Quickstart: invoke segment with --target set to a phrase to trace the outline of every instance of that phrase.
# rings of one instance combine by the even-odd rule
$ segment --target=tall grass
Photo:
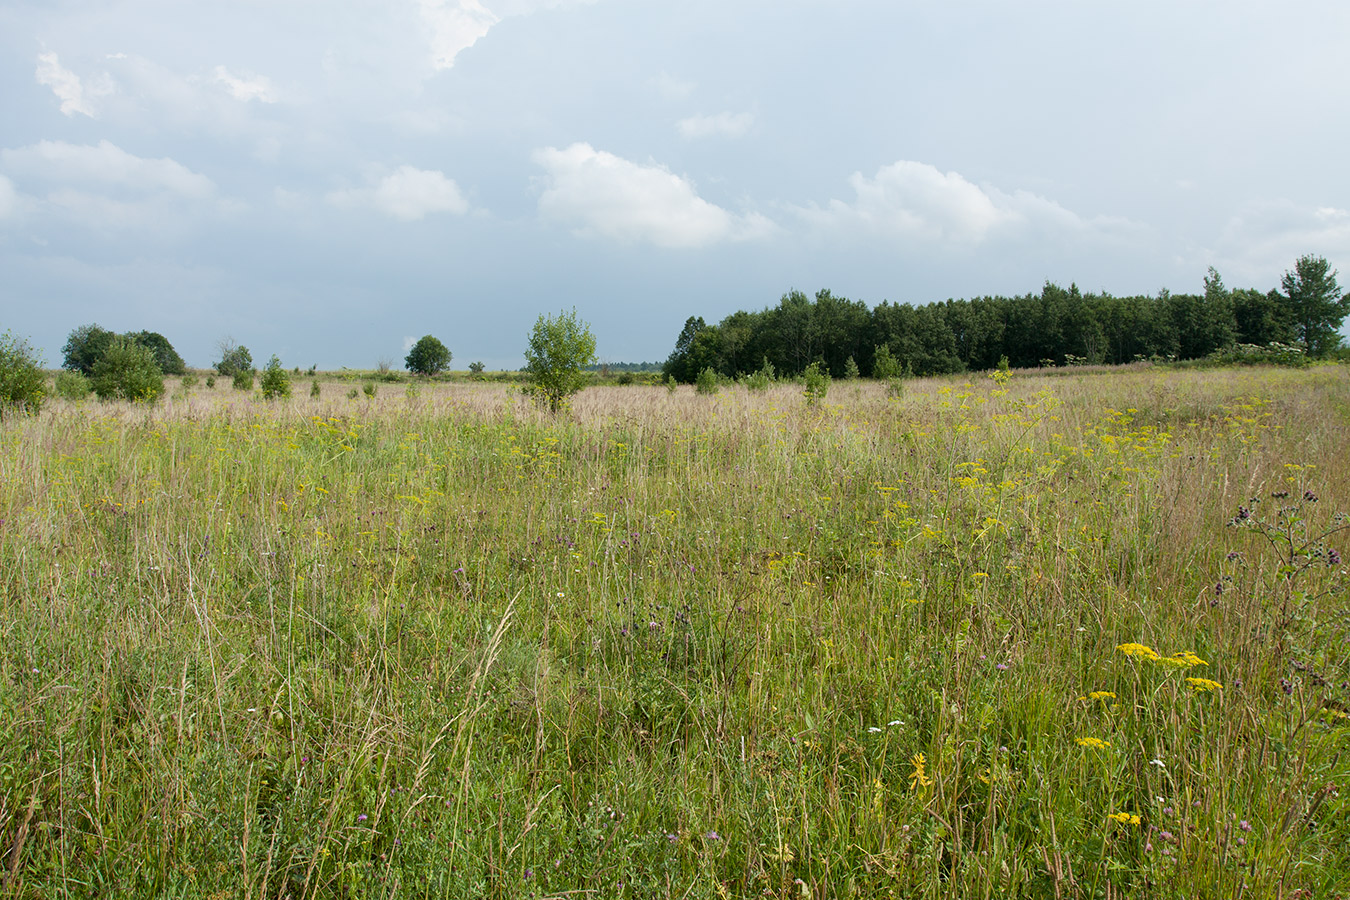
[[[690,388],[594,387],[555,418],[501,385],[442,385],[347,400],[336,385],[315,398],[266,405],[225,389],[180,393],[154,409],[56,402],[37,419],[7,421],[0,434],[0,870],[7,895],[228,897],[863,896],[1325,896],[1350,889],[1347,605],[1343,563],[1350,492],[1343,451],[1350,415],[1345,368],[1317,368],[912,381],[899,399],[878,384],[839,386],[810,406],[796,386],[698,396]]]

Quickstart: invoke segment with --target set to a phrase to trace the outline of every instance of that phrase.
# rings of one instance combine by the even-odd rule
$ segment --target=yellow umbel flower
[[[1222,683],[1208,679],[1196,677],[1189,677],[1185,679],[1194,691],[1201,692],[1211,692],[1222,689]]]
[[[1076,740],[1078,745],[1100,750],[1108,749],[1111,745],[1110,742],[1094,737],[1081,737]]]
[[[1171,656],[1158,661],[1172,667],[1179,668],[1193,668],[1197,666],[1208,666],[1207,662],[1201,659],[1193,651],[1179,651]]]
[[[1116,646],[1118,650],[1127,656],[1136,656],[1151,661],[1156,661],[1161,658],[1153,649],[1145,645],[1136,643],[1127,643]]]
[[[1131,825],[1139,825],[1141,821],[1140,816],[1126,813],[1113,813],[1108,815],[1108,818],[1112,819],[1122,824]]]
[[[1117,699],[1117,695],[1113,692],[1109,691],[1093,691],[1086,696],[1093,700],[1113,700]]]

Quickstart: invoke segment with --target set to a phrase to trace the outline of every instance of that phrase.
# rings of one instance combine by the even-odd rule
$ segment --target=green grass
[[[1350,656],[1344,570],[1328,553],[1347,550],[1347,369],[1133,372],[909,382],[900,398],[876,384],[838,384],[814,406],[796,385],[704,396],[657,387],[588,388],[562,417],[546,416],[505,385],[433,384],[351,400],[327,383],[320,398],[265,404],[228,389],[180,391],[157,409],[56,401],[37,418],[6,421],[0,433],[0,871],[10,896],[341,897],[948,897],[1263,897],[1303,889],[1320,898],[1349,890]],[[1205,660],[1195,667],[1118,650],[1132,643]]]

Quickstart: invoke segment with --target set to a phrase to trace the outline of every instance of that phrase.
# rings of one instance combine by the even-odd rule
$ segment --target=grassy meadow
[[[0,895],[20,897],[364,898],[575,897],[1335,897],[1350,894],[1350,614],[1342,553],[1350,549],[1350,367],[1130,372],[909,380],[898,395],[880,383],[838,382],[812,406],[795,384],[706,395],[641,386],[588,388],[554,418],[504,384],[437,384],[348,398],[349,384],[325,383],[320,394],[270,404],[220,386],[176,391],[155,408],[60,401],[0,428]]]

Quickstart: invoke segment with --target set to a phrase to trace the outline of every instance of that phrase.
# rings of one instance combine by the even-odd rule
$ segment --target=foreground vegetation
[[[1343,590],[1350,383],[1345,366],[1303,369],[1083,374],[841,385],[809,404],[798,385],[705,394],[657,387],[589,388],[556,418],[501,384],[433,384],[348,400],[337,386],[269,405],[228,389],[177,391],[156,407],[52,401],[39,416],[6,419],[0,432],[0,871],[12,896],[341,897],[606,896],[1201,897],[1332,896],[1350,889],[1349,616]]]

